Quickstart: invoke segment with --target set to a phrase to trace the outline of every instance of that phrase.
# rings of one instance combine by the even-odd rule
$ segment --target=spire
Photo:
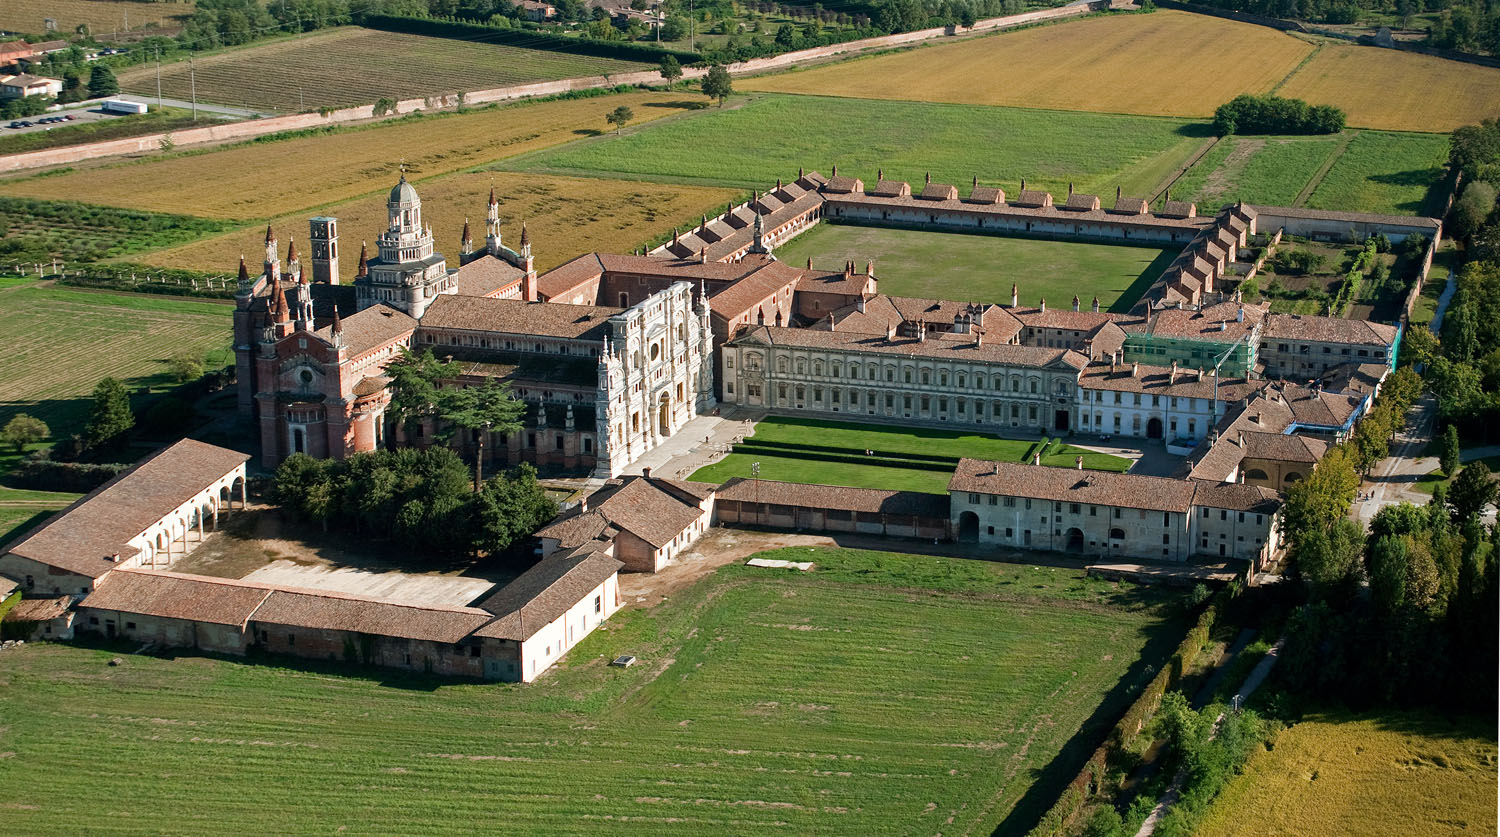
[[[368,269],[367,246],[366,242],[362,241],[360,254],[357,267],[357,277],[364,277],[368,275]]]
[[[528,228],[526,222],[523,220],[520,238],[520,243],[523,255],[528,253],[530,246],[530,241]]]
[[[472,250],[472,240],[469,221],[466,215],[461,236],[461,255],[468,255]]]
[[[266,230],[265,243],[269,244],[276,241],[271,225],[268,223]]]
[[[271,297],[269,301],[273,321],[277,323],[286,323],[289,319],[289,314],[279,277],[272,280]]]
[[[242,253],[239,260],[238,281],[241,288],[249,287],[250,281],[248,271],[244,255]]]
[[[754,241],[749,251],[750,253],[763,254],[769,254],[770,250],[766,245],[764,241],[763,219],[761,212],[757,209],[755,213],[754,222]]]
[[[295,236],[292,236],[289,241],[286,260],[289,268],[288,272],[292,272],[290,268],[299,262],[297,250],[295,242]]]

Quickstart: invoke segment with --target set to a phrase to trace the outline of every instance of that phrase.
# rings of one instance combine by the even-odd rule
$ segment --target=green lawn
[[[873,259],[881,292],[893,295],[1010,304],[1012,282],[1018,285],[1023,303],[1033,305],[1042,297],[1055,306],[1068,305],[1076,293],[1086,307],[1096,295],[1106,309],[1127,310],[1180,251],[1175,250],[965,234],[831,224],[825,221],[776,250],[779,259],[798,266],[811,257],[815,266],[834,268],[853,258],[860,266]]]
[[[677,180],[760,189],[805,167],[829,175],[833,165],[873,186],[878,167],[888,176],[920,184],[928,171],[936,181],[956,184],[965,195],[973,176],[1015,192],[1022,177],[1030,188],[1045,188],[1064,196],[1070,181],[1080,191],[1097,193],[1111,200],[1117,184],[1128,194],[1147,195],[1172,168],[1188,158],[1206,134],[1206,126],[1181,120],[1011,108],[761,94],[754,97],[618,135],[608,135],[502,162],[499,167],[573,174]]]
[[[216,364],[228,364],[232,306],[220,303],[26,285],[0,289],[0,335],[4,335],[4,351],[0,353],[0,425],[19,411],[35,415],[48,423],[55,439],[81,430],[87,414],[89,394],[99,380],[109,375],[122,379],[132,389],[169,382],[164,361],[177,352],[200,353]]]
[[[1362,131],[1350,143],[1309,198],[1309,208],[1400,214],[1420,214],[1438,210],[1429,194],[1440,181],[1447,158],[1449,142],[1447,134],[1422,134]]]
[[[1435,469],[1430,472],[1420,476],[1412,486],[1413,490],[1430,495],[1434,493],[1438,485],[1450,486],[1453,478],[1445,476],[1440,469]],[[1500,471],[1500,456],[1491,456],[1477,459],[1461,458],[1461,467],[1466,466],[1476,461],[1482,462],[1493,472]]]
[[[694,472],[689,479],[718,483],[734,477],[751,477],[751,463],[760,463],[760,478],[778,481],[946,494],[955,459],[962,457],[1022,462],[1040,444],[1036,441],[1007,439],[985,434],[931,429],[858,424],[775,416],[756,424],[755,432],[723,459]],[[1131,465],[1129,459],[1091,452],[1050,439],[1043,450],[1043,464],[1061,467],[1074,467],[1077,455],[1084,455],[1086,468],[1124,472]],[[865,457],[864,450],[874,450],[873,456]],[[865,461],[837,461],[844,457]]]
[[[1261,204],[1290,206],[1338,146],[1339,136],[1317,137],[1228,137],[1219,142],[1172,186],[1172,193],[1197,202],[1202,213],[1213,213],[1221,206],[1240,200]]]
[[[106,829],[185,833],[446,833],[457,831],[541,834],[968,833],[1023,833],[1053,800],[1124,706],[1179,640],[1185,624],[1168,594],[1086,578],[1078,571],[855,550],[798,548],[767,556],[817,562],[809,574],[727,566],[647,612],[628,606],[534,685],[472,684],[333,664],[129,654],[133,649],[34,644],[7,653],[0,677],[7,715],[0,731],[0,804],[14,833],[78,833]],[[630,669],[608,668],[606,661],[625,652],[641,660]]]

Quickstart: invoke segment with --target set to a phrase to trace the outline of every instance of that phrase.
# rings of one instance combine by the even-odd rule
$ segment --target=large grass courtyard
[[[1087,578],[1080,572],[969,560],[825,548],[798,548],[769,555],[817,562],[809,574],[727,566],[650,610],[626,608],[575,648],[553,671],[531,686],[463,683],[404,673],[268,658],[245,661],[44,643],[6,651],[0,679],[6,714],[0,737],[0,808],[10,833],[74,833],[100,829],[161,833],[347,833],[724,834],[1024,833],[1051,802],[1121,710],[1179,640],[1185,623],[1169,595]],[[609,668],[606,661],[627,652],[641,661],[629,669]]]
[[[1068,445],[1056,440],[1021,440],[968,431],[871,425],[774,416],[757,423],[755,431],[724,458],[691,474],[691,480],[720,483],[733,477],[752,477],[752,464],[759,464],[759,478],[774,481],[945,494],[958,457],[1023,462],[1040,452],[1042,464],[1058,467],[1074,467],[1077,456],[1083,456],[1085,468],[1125,472],[1131,465],[1131,460]]]
[[[1010,304],[1012,283],[1018,286],[1022,304],[1035,305],[1044,297],[1052,306],[1068,306],[1075,293],[1086,307],[1096,295],[1107,310],[1127,311],[1177,255],[1178,250],[955,233],[857,226],[824,222],[803,233],[777,251],[779,259],[798,266],[811,257],[814,266],[832,269],[851,259],[861,266],[873,259],[880,291],[889,295]]]

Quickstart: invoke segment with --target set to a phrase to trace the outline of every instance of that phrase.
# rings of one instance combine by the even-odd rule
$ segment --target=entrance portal
[[[1069,412],[1065,410],[1057,410],[1055,413],[1054,430],[1065,432],[1069,430],[1070,423]]]
[[[658,407],[658,435],[665,438],[671,434],[670,421],[670,400],[668,395],[663,394],[660,399]]]
[[[958,536],[959,542],[970,543],[977,542],[978,538],[979,523],[977,513],[970,511],[964,511],[959,515]]]
[[[1147,424],[1147,437],[1150,439],[1161,439],[1163,436],[1163,428],[1162,421],[1158,418],[1152,417]]]
[[[1067,530],[1065,551],[1070,552],[1083,552],[1084,536],[1080,528],[1075,527]]]

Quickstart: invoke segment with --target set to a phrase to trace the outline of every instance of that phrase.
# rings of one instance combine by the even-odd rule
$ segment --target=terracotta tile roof
[[[795,290],[801,272],[777,262],[773,262],[730,285],[710,294],[709,303],[711,313],[731,322],[769,298],[788,288]]]
[[[993,205],[1005,203],[1005,193],[1003,189],[992,187],[977,186],[972,188],[970,194],[963,200],[968,203]]]
[[[911,492],[757,480],[735,477],[718,489],[718,500],[752,503],[763,503],[852,512],[948,518],[950,502],[945,495]]]
[[[323,630],[340,631],[445,643],[455,643],[472,633],[490,620],[490,613],[479,608],[422,606],[370,599],[328,591],[277,588],[273,590],[250,618],[253,623]]]
[[[1074,192],[1068,196],[1063,208],[1070,210],[1081,211],[1096,211],[1100,209],[1101,204],[1098,196]]]
[[[699,507],[684,500],[680,493],[684,489],[655,485],[656,480],[644,477],[627,477],[606,486],[589,499],[590,513],[599,515],[616,528],[630,533],[658,549],[668,544],[696,521],[703,513]]]
[[[1265,316],[1265,307],[1246,304],[1242,306],[1232,302],[1203,307],[1198,310],[1183,308],[1166,308],[1152,313],[1146,331],[1159,336],[1230,342],[1236,341],[1253,332]]]
[[[1360,320],[1290,314],[1270,314],[1267,319],[1263,335],[1265,339],[1295,340],[1389,347],[1394,344],[1398,330],[1396,326]]]
[[[149,616],[242,627],[273,592],[271,588],[235,580],[137,569],[129,569],[110,574],[80,603],[81,607]]]
[[[603,536],[611,528],[609,519],[595,508],[559,519],[543,527],[535,532],[535,537],[558,540],[561,548],[572,549]]]
[[[796,289],[800,293],[825,293],[849,296],[858,296],[867,292],[872,283],[872,277],[866,273],[823,272],[812,270],[803,270]]]
[[[48,621],[65,615],[72,606],[72,598],[68,596],[59,597],[24,599],[18,602],[4,615],[3,622],[39,622]]]
[[[18,588],[19,584],[17,581],[0,575],[0,600],[6,597],[11,593]]]
[[[876,197],[907,197],[912,195],[910,184],[904,181],[887,180],[883,179],[878,181],[876,185],[870,194]]]
[[[1344,427],[1365,402],[1364,394],[1347,394],[1322,391],[1300,386],[1289,385],[1281,388],[1282,396],[1291,409],[1294,422],[1306,426]]]
[[[836,330],[883,336],[892,327],[898,327],[907,322],[921,320],[934,324],[952,324],[955,316],[969,307],[970,303],[923,298],[895,297],[876,293],[864,301],[864,310],[860,312],[858,303],[851,303],[833,312]],[[980,304],[979,326],[986,339],[1010,343],[1021,327],[1019,321],[998,305]],[[828,324],[825,319],[814,327],[826,330]]]
[[[1053,205],[1052,196],[1048,192],[1037,190],[1021,190],[1012,203],[1018,207],[1049,207]]]
[[[1321,378],[1324,388],[1331,392],[1373,393],[1385,380],[1391,372],[1390,367],[1383,363],[1345,363],[1331,369]]]
[[[967,492],[1032,498],[1058,502],[1082,503],[1161,511],[1187,512],[1191,507],[1193,484],[1181,480],[1132,474],[1082,470],[1006,462],[993,462],[964,458],[959,463],[949,484],[949,492]]]
[[[977,345],[971,335],[951,334],[930,335],[925,341],[910,336],[887,339],[884,335],[864,334],[822,330],[757,326],[745,331],[731,342],[737,345],[755,344],[804,348],[816,348],[909,357],[938,357],[958,361],[988,362],[1017,366],[1082,369],[1088,361],[1081,353],[1068,349],[1030,347],[987,341]]]
[[[1211,399],[1215,397],[1215,380],[1211,373],[1199,374],[1197,370],[1179,369],[1173,381],[1171,367],[1140,364],[1120,364],[1111,369],[1111,363],[1097,362],[1092,364],[1081,373],[1078,386],[1086,390],[1146,393],[1170,397]],[[1221,402],[1234,403],[1245,399],[1267,386],[1267,381],[1226,377],[1218,381],[1218,398]]]
[[[1056,220],[1072,223],[1095,221],[1129,228],[1156,229],[1167,228],[1194,233],[1211,223],[1207,218],[1171,218],[1158,214],[1125,217],[1103,210],[1086,211],[1068,210],[1039,201],[1050,200],[1050,194],[1037,191],[1028,191],[1010,203],[986,204],[965,202],[945,207],[943,211],[960,216],[967,215],[978,218],[990,218]],[[877,207],[925,209],[931,206],[915,197],[886,197],[870,194],[832,195],[825,196],[830,209],[841,207],[861,207],[867,209]],[[1028,194],[1034,199],[1030,204],[1024,203]]]
[[[1244,511],[1272,515],[1283,505],[1280,493],[1265,487],[1246,484],[1203,481],[1194,481],[1193,505],[1233,511]]]
[[[927,183],[918,196],[919,199],[930,201],[958,200],[958,194],[957,187],[947,184]]]
[[[437,297],[427,308],[422,321],[422,327],[586,340],[602,340],[606,333],[608,320],[626,309],[595,306],[449,295]]]
[[[1314,220],[1326,220],[1344,223],[1367,223],[1410,228],[1429,234],[1440,227],[1440,223],[1437,219],[1425,217],[1391,215],[1282,207],[1245,205],[1244,209],[1252,213],[1280,218],[1288,218]]]
[[[14,541],[2,553],[11,553],[93,579],[119,568],[108,557],[117,552],[127,559],[136,553],[127,542],[250,458],[248,454],[186,439],[153,454]]]
[[[1053,308],[1043,311],[1039,308],[1027,307],[1005,309],[1019,321],[1023,327],[1057,329],[1078,331],[1087,334],[1113,322],[1111,315],[1105,312],[1096,312],[1085,310],[1074,311],[1069,308]]]
[[[543,274],[538,277],[538,292],[543,299],[553,299],[565,295],[590,282],[599,280],[605,272],[598,253],[589,253],[580,256]]]
[[[1170,200],[1165,202],[1163,207],[1159,214],[1172,218],[1190,218],[1196,216],[1196,205],[1190,201]]]
[[[480,608],[497,617],[474,632],[476,636],[524,641],[561,616],[623,567],[623,563],[602,552],[587,548],[566,552],[558,552],[544,559],[480,604]]]
[[[1116,201],[1113,207],[1110,211],[1117,214],[1141,215],[1149,212],[1149,207],[1146,201],[1142,198],[1120,197]]]
[[[341,320],[345,344],[351,357],[356,357],[394,341],[410,336],[417,328],[417,320],[397,309],[381,303]],[[331,325],[316,330],[314,334],[326,342],[332,342]],[[459,298],[449,295],[444,295],[438,299]]]
[[[485,297],[517,284],[523,279],[524,271],[505,260],[487,254],[458,268],[456,275],[459,295]]]
[[[822,191],[837,194],[850,194],[864,191],[864,184],[860,179],[846,176],[837,176],[828,180]]]

